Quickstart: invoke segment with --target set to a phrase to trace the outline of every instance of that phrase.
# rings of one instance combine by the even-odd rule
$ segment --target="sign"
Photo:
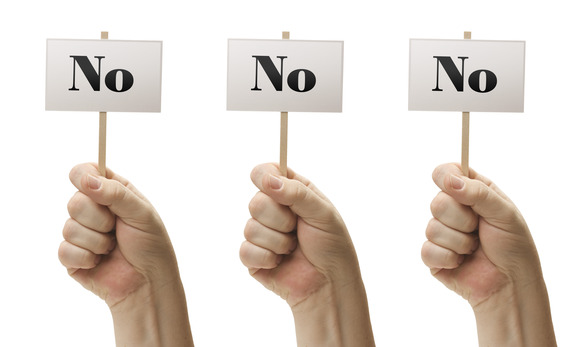
[[[524,112],[525,41],[445,40],[410,39],[409,87],[409,110],[434,111],[495,112]]]
[[[46,84],[46,110],[70,111],[127,112],[161,112],[162,41],[81,40],[47,39]]]
[[[227,110],[254,111],[309,112],[342,112],[343,72],[343,41],[261,40],[229,39],[228,46]]]

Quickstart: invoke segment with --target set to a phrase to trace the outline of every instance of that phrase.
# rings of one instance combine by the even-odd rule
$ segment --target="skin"
[[[458,164],[445,164],[436,168],[432,179],[441,190],[431,203],[432,218],[426,230],[427,241],[422,245],[422,261],[430,268],[432,275],[447,287],[467,300],[475,312],[479,342],[479,346],[556,346],[548,296],[537,251],[528,227],[519,211],[508,197],[491,181],[471,170],[470,177],[463,176]]]
[[[285,300],[291,308],[294,317],[298,346],[374,346],[366,294],[353,244],[343,220],[333,205],[310,181],[289,169],[287,177],[282,177],[276,164],[264,164],[256,167],[251,174],[251,179],[259,191],[248,205],[252,217],[247,223],[244,233],[246,239],[240,247],[240,258],[252,277]]]
[[[100,176],[96,164],[81,164],[70,170],[70,181],[79,190],[70,200],[68,206],[70,217],[63,229],[63,239],[58,252],[60,261],[67,269],[71,277],[104,300],[111,310],[114,323],[117,346],[193,346],[186,306],[186,300],[179,273],[176,257],[167,232],[158,214],[150,203],[130,182],[108,170],[105,178]]]

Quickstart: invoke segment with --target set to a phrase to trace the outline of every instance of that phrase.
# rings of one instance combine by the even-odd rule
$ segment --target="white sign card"
[[[524,104],[525,41],[448,40],[410,39],[409,87],[409,110],[436,111],[487,112],[524,112]]]
[[[126,112],[161,112],[161,104],[162,41],[83,40],[47,39],[46,68],[46,110],[71,111]]]
[[[265,40],[229,39],[228,46],[227,110],[254,111],[307,112],[342,112],[343,68],[343,41]]]

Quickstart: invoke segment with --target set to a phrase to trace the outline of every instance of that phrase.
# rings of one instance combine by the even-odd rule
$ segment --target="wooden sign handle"
[[[461,170],[465,176],[469,177],[469,139],[470,117],[470,112],[462,112],[462,142],[461,165]],[[465,31],[464,34],[464,39],[471,39],[471,32]]]
[[[470,117],[470,112],[462,112],[462,142],[461,165],[461,170],[465,176],[469,177],[469,139]]]
[[[107,112],[99,112],[99,148],[98,165],[99,173],[104,177],[106,177],[106,134],[107,116]],[[101,34],[101,39],[108,39],[108,32],[102,31]]]
[[[288,173],[287,157],[288,151],[288,112],[281,112],[281,122],[280,145],[280,153],[279,168],[282,175],[286,177]],[[282,32],[282,39],[290,39],[290,32]]]

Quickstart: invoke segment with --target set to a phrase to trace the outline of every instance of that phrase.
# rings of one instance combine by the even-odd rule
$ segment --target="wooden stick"
[[[462,112],[462,145],[461,166],[461,170],[465,176],[469,177],[469,139],[470,117],[470,112]]]
[[[288,112],[281,112],[281,122],[280,145],[280,156],[279,167],[282,175],[286,177],[288,173],[288,166],[287,162],[288,150]]]
[[[465,176],[469,177],[469,140],[470,118],[470,112],[462,112],[462,145],[461,166],[461,170]],[[471,32],[465,31],[464,34],[464,39],[471,39]]]
[[[286,177],[288,173],[287,157],[288,153],[288,112],[281,112],[281,122],[280,145],[280,154],[279,167],[282,175]],[[290,39],[290,32],[282,32],[282,39]]]
[[[100,112],[99,123],[99,150],[98,165],[99,173],[104,177],[106,177],[106,136],[107,116],[107,112]]]
[[[104,177],[106,177],[106,134],[107,116],[107,112],[99,112],[99,150],[98,165],[99,173]],[[103,31],[101,34],[101,39],[108,39],[108,32]]]

